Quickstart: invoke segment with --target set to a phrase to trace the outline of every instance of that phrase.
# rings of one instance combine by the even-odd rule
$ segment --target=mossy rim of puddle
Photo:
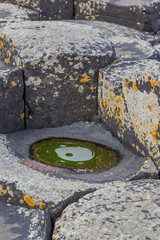
[[[104,145],[98,144],[97,143],[74,139],[60,138],[51,138],[49,139],[44,139],[33,144],[30,148],[30,157],[34,160],[56,167],[66,168],[78,172],[100,172],[109,169],[114,166],[119,162],[121,158],[119,152],[108,147]],[[76,155],[82,160],[79,161],[74,159]],[[77,152],[80,152],[79,157]],[[86,155],[89,157],[86,159]],[[65,154],[65,160],[64,156]]]

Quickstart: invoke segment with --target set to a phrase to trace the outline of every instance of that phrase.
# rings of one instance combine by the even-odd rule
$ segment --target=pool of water
[[[53,138],[51,139],[46,139],[36,143],[31,146],[31,158],[37,161],[42,162],[46,164],[58,167],[67,168],[80,172],[80,171],[91,172],[98,172],[104,170],[109,169],[118,163],[120,157],[118,152],[104,146],[90,142],[68,139],[61,139]]]

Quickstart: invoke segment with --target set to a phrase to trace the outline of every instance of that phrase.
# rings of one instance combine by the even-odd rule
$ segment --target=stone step
[[[33,210],[5,203],[0,201],[0,239],[3,240],[11,240],[15,239],[24,240],[30,239],[31,240],[48,240],[50,237],[52,228],[51,224],[51,220],[49,216],[46,212],[39,210],[37,210],[33,209]]]
[[[57,21],[52,22],[22,21],[24,22],[6,24],[0,28],[1,46],[0,53],[0,57],[11,65],[20,67],[24,70],[25,84],[26,121],[26,128],[37,128],[50,127],[64,125],[83,120],[83,121],[90,120],[93,116],[97,114],[97,89],[98,73],[99,69],[108,65],[114,60],[115,56],[114,49],[110,41],[104,36],[102,32],[89,26],[82,25],[77,23]]]
[[[6,3],[7,2],[24,7],[35,11],[38,13],[40,21],[41,20],[54,20],[67,19],[71,19],[73,16],[73,0],[44,0],[46,1],[42,0],[10,0],[8,1],[4,0],[0,0],[0,2]]]
[[[0,2],[0,23],[2,26],[2,23],[18,21],[27,20],[38,20],[39,18],[39,14],[37,12],[26,8],[11,4],[12,3],[4,3]]]
[[[22,70],[17,67],[13,67],[8,65],[1,61],[0,62],[0,116],[1,114],[0,121],[0,133],[4,133],[13,132],[24,128],[24,102],[23,98],[24,90],[23,77]],[[2,49],[2,42],[0,42],[0,45]]]
[[[154,42],[154,37],[151,33],[143,32],[123,26],[117,25],[118,24],[104,22],[96,21],[76,20],[76,22],[90,26],[91,26],[96,29],[99,29],[106,37],[109,40],[113,43],[118,61],[127,60],[142,59],[146,59],[150,58],[155,59],[160,59],[159,53],[160,51],[158,48],[157,50],[152,46],[153,40]]]
[[[99,107],[99,113],[103,122],[107,129],[111,130],[114,136],[118,137],[129,149],[132,149],[143,155],[149,154],[159,167],[160,146],[159,142],[160,134],[159,121],[160,123],[160,102],[159,104],[160,80],[159,74],[160,68],[160,63],[155,60],[143,60],[141,61],[130,61],[122,62],[100,70],[98,95]]]
[[[159,14],[160,10],[160,5],[159,1],[155,0],[137,0],[133,2],[124,0],[101,0],[103,1],[91,0],[87,1],[83,0],[74,0],[75,10],[75,18],[78,19],[94,20],[110,22],[129,27],[144,31],[153,31],[157,32],[159,30],[160,16]]]
[[[98,190],[93,193],[91,193],[81,199],[77,202],[70,205],[63,211],[61,217],[56,221],[52,240],[62,240],[60,239],[73,240],[77,239],[80,240],[86,239],[91,240],[103,239],[108,240],[121,240],[136,239],[147,240],[145,239],[159,240],[160,228],[159,230],[160,218],[160,189],[159,180],[144,180],[142,181],[137,181],[125,183],[122,182],[106,183],[104,188]]]

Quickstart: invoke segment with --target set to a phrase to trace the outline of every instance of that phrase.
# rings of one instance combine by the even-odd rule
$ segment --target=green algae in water
[[[68,139],[59,139],[53,138],[55,139],[47,139],[34,144],[31,147],[31,158],[37,161],[50,165],[64,168],[68,168],[80,172],[80,171],[91,172],[96,172],[108,169],[112,167],[117,164],[119,160],[119,156],[118,152],[104,146],[98,144],[76,140]]]

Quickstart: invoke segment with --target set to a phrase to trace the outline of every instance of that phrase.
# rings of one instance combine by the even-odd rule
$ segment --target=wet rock
[[[10,22],[24,20],[38,20],[39,18],[39,16],[37,12],[32,10],[28,9],[18,6],[8,3],[1,3],[0,1],[0,24],[7,22]]]
[[[98,29],[92,29],[92,27],[70,22],[34,22],[26,21],[22,23],[15,23],[4,26],[0,30],[0,35],[2,43],[2,47],[0,50],[0,55],[3,60],[7,59],[8,63],[14,66],[18,66],[24,69],[25,81],[26,118],[26,124],[27,128],[37,128],[58,126],[72,123],[76,121],[85,120],[89,120],[92,116],[97,114],[97,92],[98,70],[106,66],[112,62],[114,58],[114,50],[112,45]]]
[[[160,59],[160,57],[158,52],[152,45],[154,40],[154,36],[151,33],[143,32],[123,26],[118,25],[113,23],[102,22],[98,21],[86,21],[76,20],[78,23],[87,25],[91,26],[96,29],[98,28],[106,37],[108,39],[113,43],[118,61],[123,61],[127,59],[129,60],[140,59],[149,59],[147,58],[156,59]]]
[[[26,208],[16,206],[12,205],[2,202],[0,202],[0,239],[5,239],[9,240],[16,239],[24,240],[28,239],[33,240],[37,239],[38,240],[48,240],[51,234],[51,220],[48,214],[43,211],[39,210],[30,210]]]
[[[67,19],[71,19],[73,16],[73,0],[10,0],[9,2],[14,4],[22,6],[35,11],[38,12],[38,13],[40,20],[54,20]],[[0,2],[7,2],[4,0],[0,0]]]
[[[126,183],[119,182],[107,183],[105,187],[90,194],[81,199],[77,203],[73,203],[64,210],[61,216],[55,224],[55,227],[52,240],[59,239],[73,240],[77,239],[81,240],[86,239],[92,240],[99,239],[112,239],[116,240],[123,239],[142,239],[140,240],[153,239],[158,240],[159,236],[159,224],[160,206],[159,193],[160,191],[159,180],[145,180],[141,181],[134,181]]]
[[[153,31],[157,32],[159,29],[160,18],[159,15],[160,5],[159,1],[155,0],[149,1],[151,0],[139,0],[135,1],[132,3],[128,1],[122,0],[105,0],[101,1],[91,0],[87,1],[83,0],[75,0],[75,18],[77,19],[96,20],[110,22],[115,23],[119,25],[122,25],[140,30],[147,31]]]
[[[158,166],[159,164],[159,147],[160,149],[159,140],[159,116],[160,112],[159,97],[159,90],[160,86],[159,77],[160,62],[153,60],[143,60],[145,61],[130,62],[128,61],[113,65],[108,68],[100,70],[99,81],[99,98],[98,96],[100,114],[103,122],[107,129],[110,129],[114,136],[117,136],[125,145],[127,147],[134,150],[139,154],[144,155],[149,154]]]
[[[23,92],[24,94],[23,87],[23,77],[22,70],[16,67],[12,67],[8,65],[1,61],[0,62],[0,116],[1,114],[0,121],[0,133],[7,133],[15,131],[24,128],[24,107]]]
[[[35,170],[38,170],[43,173],[47,173],[51,176],[55,176],[54,175],[65,178],[69,178],[82,181],[87,181],[91,183],[102,183],[106,181],[125,180],[131,179],[136,177],[136,179],[140,178],[159,178],[158,171],[157,169],[151,160],[150,161],[145,157],[138,157],[124,148],[117,139],[114,138],[109,131],[107,131],[102,127],[95,124],[88,124],[84,123],[75,123],[71,125],[49,129],[30,129],[10,134],[7,134],[8,146],[12,151],[17,156],[22,159],[21,164],[25,165]],[[104,169],[98,172],[88,172],[80,170],[76,172],[70,169],[60,168],[47,165],[36,161],[30,158],[30,146],[36,142],[46,139],[53,138],[63,138],[76,139],[88,142],[93,142],[110,148],[118,152],[120,158],[118,164],[108,170]]]

